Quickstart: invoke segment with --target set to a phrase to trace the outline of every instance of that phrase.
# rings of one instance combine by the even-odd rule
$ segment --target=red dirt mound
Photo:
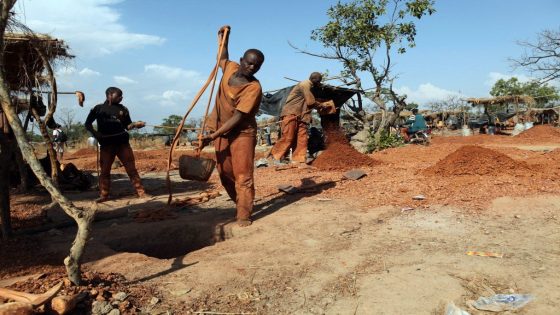
[[[326,130],[327,147],[312,164],[315,167],[321,170],[344,170],[362,167],[370,167],[380,163],[380,162],[369,157],[368,156],[357,151],[350,145],[342,131],[337,129],[333,130]]]
[[[71,157],[74,158],[89,156],[95,156],[96,154],[96,153],[95,149],[89,148],[83,148],[81,149],[80,149],[71,154]]]
[[[503,154],[484,147],[468,145],[460,148],[447,156],[434,165],[422,171],[426,175],[442,175],[446,176],[461,175],[491,175],[489,176],[501,175],[505,173],[522,175],[533,172],[525,162],[516,161]]]
[[[516,138],[527,140],[551,140],[560,142],[560,129],[553,127],[549,125],[538,125],[519,134]]]

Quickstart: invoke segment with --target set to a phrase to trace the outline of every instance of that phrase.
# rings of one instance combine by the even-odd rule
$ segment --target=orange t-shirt
[[[238,86],[230,86],[228,82],[231,77],[239,68],[239,64],[231,61],[226,61],[223,70],[223,75],[219,87],[214,108],[209,117],[208,125],[211,130],[216,130],[229,119],[231,119],[236,110],[249,115],[242,121],[227,134],[256,135],[257,125],[255,117],[259,108],[262,96],[262,89],[259,81],[257,80]]]

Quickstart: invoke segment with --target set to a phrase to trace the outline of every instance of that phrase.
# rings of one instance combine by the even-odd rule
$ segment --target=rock
[[[423,195],[415,195],[417,196],[413,196],[412,199],[415,200],[424,200],[427,198]]]
[[[72,286],[72,285],[71,281],[67,278],[64,278],[63,281],[64,288],[65,287],[67,288]]]
[[[367,144],[363,142],[357,141],[350,141],[350,145],[357,151],[363,154],[365,154],[369,152],[369,150]]]
[[[132,306],[130,302],[128,301],[123,301],[118,305],[118,309],[122,312],[120,313],[125,313],[127,309],[128,310]]]
[[[107,314],[110,315],[119,315],[122,313],[118,310],[120,309],[113,309]]]
[[[351,137],[351,141],[366,143],[369,137],[369,133],[368,130],[364,129],[360,131],[353,136]]]
[[[108,302],[104,301],[94,301],[92,304],[92,310],[91,310],[93,315],[102,315],[107,314],[113,310],[113,308]]]
[[[124,301],[128,296],[125,292],[119,292],[112,295],[113,299],[120,302]]]
[[[160,302],[160,299],[156,297],[152,297],[149,304],[151,305],[155,305]]]

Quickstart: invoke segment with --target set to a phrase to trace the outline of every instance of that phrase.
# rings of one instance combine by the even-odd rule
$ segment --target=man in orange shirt
[[[260,68],[265,59],[262,52],[256,49],[248,49],[238,63],[229,60],[228,48],[229,32],[228,30],[220,59],[219,65],[223,73],[216,99],[215,107],[209,117],[208,126],[214,132],[203,138],[203,145],[207,145],[210,141],[214,141],[218,170],[222,184],[232,200],[236,202],[237,212],[237,220],[240,226],[247,226],[251,224],[251,217],[255,192],[253,175],[257,125],[255,117],[260,105],[262,94],[261,85],[254,75]],[[221,43],[224,32],[230,26],[223,26],[218,33],[218,42]]]
[[[295,144],[292,161],[306,163],[308,138],[307,128],[311,122],[311,110],[316,107],[320,106],[311,91],[312,87],[319,87],[323,76],[317,72],[313,72],[307,80],[298,83],[290,92],[283,107],[281,114],[281,129],[282,133],[281,137],[271,150],[270,154],[276,161],[280,161],[287,153],[290,148]]]

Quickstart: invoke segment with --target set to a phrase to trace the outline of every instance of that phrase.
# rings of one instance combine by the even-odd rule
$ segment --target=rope
[[[172,200],[172,184],[170,178],[170,171],[172,159],[173,151],[179,139],[182,132],[183,127],[188,116],[212,80],[215,84],[217,74],[218,72],[220,57],[222,53],[229,30],[230,29],[226,28],[222,36],[222,40],[219,47],[216,64],[210,74],[207,80],[203,86],[199,91],[193,100],[189,108],[178,126],[169,151],[166,176],[166,181],[169,195],[168,200],[168,206]],[[208,107],[210,106],[210,101],[213,95],[210,95]],[[203,127],[205,125],[206,117],[205,115],[203,123]],[[212,91],[213,93],[214,85],[213,83]]]

